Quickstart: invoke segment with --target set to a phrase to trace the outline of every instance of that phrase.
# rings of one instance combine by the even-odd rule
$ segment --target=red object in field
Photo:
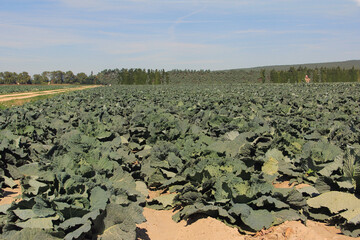
[[[307,82],[308,84],[311,80],[308,76],[307,74],[305,77],[306,84]]]

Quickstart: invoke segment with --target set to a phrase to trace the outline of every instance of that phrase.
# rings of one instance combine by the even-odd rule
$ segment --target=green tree
[[[166,72],[166,83],[169,84],[170,83],[170,79],[169,74],[170,73]]]
[[[0,72],[0,84],[4,84],[5,83],[4,78],[4,73],[2,72]]]
[[[97,81],[95,74],[94,76],[92,71],[91,74],[87,77],[86,84],[96,84],[96,79]]]
[[[279,77],[278,72],[274,69],[273,68],[270,72],[270,81],[274,83],[279,83]]]
[[[67,71],[64,75],[63,79],[63,83],[67,84],[71,84],[75,83],[76,79],[76,77],[72,71]]]
[[[85,73],[81,72],[82,73],[78,73],[76,76],[77,82],[81,84],[86,84],[87,80],[87,75]]]
[[[50,80],[52,84],[62,84],[63,82],[64,77],[64,73],[62,71],[58,70],[59,71],[54,71],[50,73]]]
[[[155,70],[155,75],[154,84],[157,85],[161,84],[161,73],[157,70]]]
[[[16,83],[23,84],[31,84],[31,79],[30,75],[27,72],[23,72],[19,74],[18,77],[18,82]]]
[[[354,67],[354,65],[349,71],[349,81],[354,82],[356,82],[358,79],[358,72]]]
[[[43,77],[42,75],[38,74],[34,74],[33,77],[32,83],[35,84],[45,84],[46,82]]]
[[[265,69],[262,69],[260,72],[260,78],[262,79],[262,83],[265,83],[266,79],[266,74]]]
[[[298,82],[297,77],[297,69],[296,71],[295,67],[290,67],[289,71],[289,75],[288,78],[289,78],[291,83],[295,83]]]
[[[45,72],[42,72],[41,77],[42,75],[43,82],[48,83],[50,83],[50,79],[51,73],[47,71],[43,71]]]
[[[17,83],[18,79],[17,73],[13,72],[11,72],[5,71],[3,77],[5,85],[6,84],[15,84]]]

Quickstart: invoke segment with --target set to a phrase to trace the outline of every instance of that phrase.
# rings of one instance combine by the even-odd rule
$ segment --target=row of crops
[[[0,94],[18,93],[27,92],[40,91],[44,91],[53,90],[70,88],[74,87],[78,87],[80,85],[0,85]]]
[[[344,234],[355,237],[360,235],[360,201],[357,197],[360,187],[359,173],[360,123],[360,84],[285,84],[273,85],[254,85],[166,86],[126,86],[98,88],[69,93],[46,100],[0,112],[0,157],[2,187],[15,185],[14,180],[20,179],[23,193],[21,202],[0,206],[0,227],[1,237],[7,239],[22,239],[32,237],[48,239],[135,239],[136,224],[145,221],[141,211],[145,206],[157,209],[179,209],[178,213],[173,216],[174,221],[186,220],[197,214],[205,214],[219,219],[244,231],[256,232],[288,220],[300,220],[304,222],[308,219],[328,222],[339,227]],[[311,186],[301,189],[275,189],[272,183],[285,181],[306,183]],[[147,189],[167,191],[171,193],[146,201]]]

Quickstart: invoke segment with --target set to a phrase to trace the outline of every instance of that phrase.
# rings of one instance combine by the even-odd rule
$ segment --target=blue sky
[[[96,73],[104,69],[121,68],[163,68],[167,70],[176,69],[207,69],[216,70],[268,65],[320,62],[360,59],[360,0],[221,0],[101,0],[0,0],[0,71],[27,71],[32,74],[48,70],[71,70],[75,72]]]

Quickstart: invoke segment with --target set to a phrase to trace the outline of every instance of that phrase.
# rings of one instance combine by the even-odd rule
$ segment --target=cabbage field
[[[51,239],[136,239],[136,224],[146,221],[141,213],[144,207],[179,210],[173,217],[174,221],[186,220],[197,214],[209,215],[237,228],[242,232],[256,232],[289,220],[300,220],[305,223],[307,219],[325,222],[339,227],[344,234],[355,237],[360,236],[360,170],[360,83],[337,84],[256,84],[169,86],[118,86],[89,89],[65,94],[30,104],[0,111],[0,142],[1,186],[15,186],[14,180],[21,179],[23,197],[19,202],[0,206],[0,226],[1,238],[8,239],[42,238]],[[287,189],[275,188],[272,183],[285,181],[310,184],[302,189],[291,188]],[[151,200],[145,199],[148,190],[163,190],[169,193]]]

